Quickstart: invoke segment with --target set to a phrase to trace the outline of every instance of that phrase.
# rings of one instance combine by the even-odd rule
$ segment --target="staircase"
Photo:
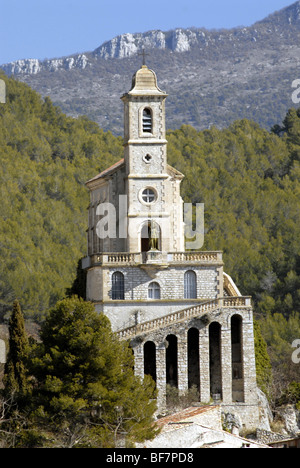
[[[193,318],[202,316],[219,308],[247,308],[251,307],[251,298],[240,296],[236,297],[228,296],[230,297],[219,298],[204,302],[202,302],[196,305],[150,321],[145,322],[117,331],[117,334],[120,340],[132,339],[137,336],[157,330],[173,324],[184,322]]]

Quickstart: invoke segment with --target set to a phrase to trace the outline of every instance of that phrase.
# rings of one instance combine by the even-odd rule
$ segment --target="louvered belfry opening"
[[[145,108],[143,111],[143,132],[146,133],[152,133],[152,114],[150,109],[149,108]]]

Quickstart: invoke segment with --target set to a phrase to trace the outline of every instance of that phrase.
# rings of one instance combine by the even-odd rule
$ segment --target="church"
[[[134,353],[135,373],[142,378],[148,373],[156,381],[158,410],[162,413],[166,407],[167,387],[176,387],[179,395],[184,395],[192,388],[197,389],[199,405],[213,402],[222,406],[222,410],[237,414],[245,427],[257,427],[259,419],[254,347],[253,314],[250,297],[242,296],[231,277],[224,272],[222,252],[189,248],[185,235],[184,202],[181,197],[180,188],[184,175],[168,164],[165,122],[165,105],[167,94],[158,87],[156,74],[144,64],[133,76],[131,89],[121,97],[124,104],[124,158],[91,179],[86,184],[90,194],[89,216],[87,233],[88,253],[81,264],[87,273],[87,299],[95,304],[96,310],[103,312],[110,320],[113,329],[121,340],[129,340]]]

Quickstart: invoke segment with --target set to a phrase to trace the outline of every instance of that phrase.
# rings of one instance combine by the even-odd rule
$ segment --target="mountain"
[[[250,27],[241,27],[228,30],[207,30],[202,28],[178,29],[166,32],[160,31],[121,35],[103,44],[91,52],[80,53],[67,57],[41,61],[34,59],[21,60],[0,66],[5,73],[27,83],[43,96],[48,96],[68,114],[75,117],[84,114],[95,121],[105,130],[110,130],[116,134],[123,134],[123,111],[120,96],[130,88],[132,75],[141,64],[140,50],[145,49],[147,53],[146,63],[157,72],[160,87],[168,92],[167,109],[167,128],[177,129],[181,124],[189,124],[200,130],[214,125],[220,128],[228,127],[235,119],[245,118],[254,120],[267,129],[282,121],[288,109],[294,105],[292,99],[292,82],[300,77],[300,0],[290,6],[274,13]]]

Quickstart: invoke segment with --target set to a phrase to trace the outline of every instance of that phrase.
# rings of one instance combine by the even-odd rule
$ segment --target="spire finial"
[[[150,55],[146,53],[145,54],[145,49],[142,49],[142,53],[138,54],[138,55],[143,57],[143,66],[144,66],[146,65],[145,60],[146,56]]]

